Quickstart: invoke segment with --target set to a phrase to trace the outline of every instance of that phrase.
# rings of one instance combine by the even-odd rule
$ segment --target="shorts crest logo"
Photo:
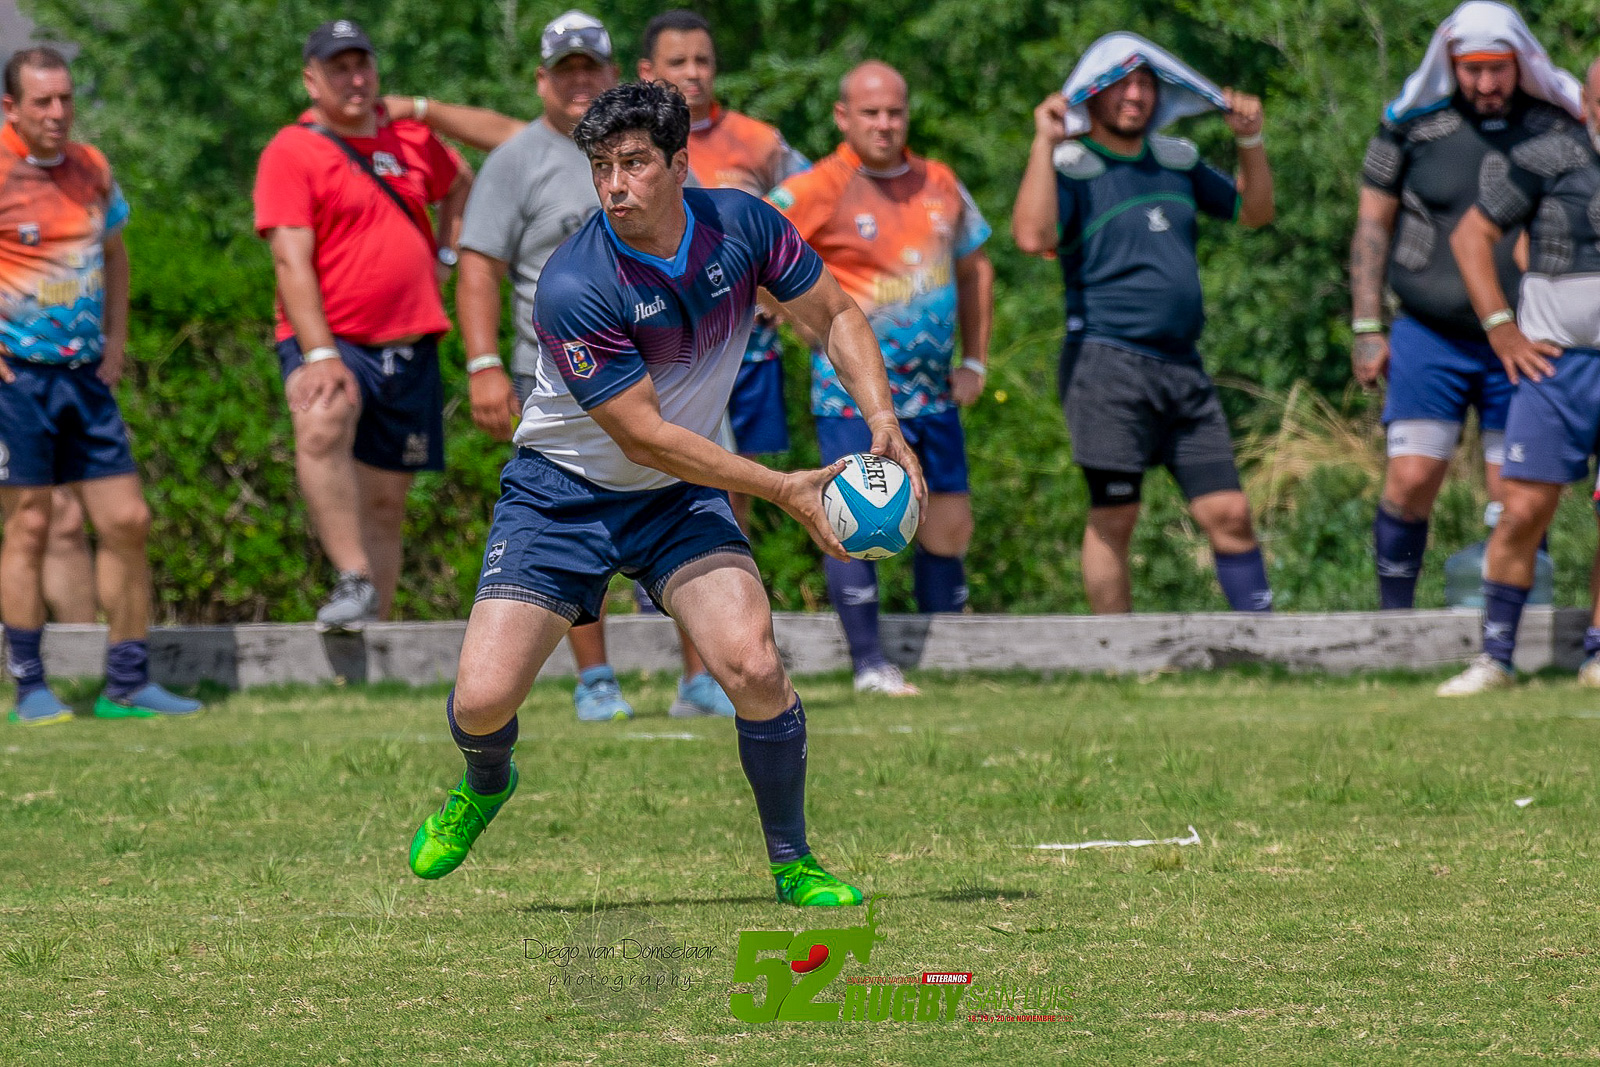
[[[508,542],[503,539],[490,546],[485,562],[486,567],[492,568],[498,564],[502,558],[507,547]]]
[[[877,236],[878,230],[875,218],[872,214],[862,213],[855,216],[854,220],[857,231],[861,238],[865,240],[873,240]]]
[[[24,223],[19,225],[18,232],[20,243],[26,246],[38,246],[41,241],[41,231],[38,223]]]
[[[590,377],[598,370],[598,364],[587,346],[581,342],[565,342],[563,346],[563,352],[572,373],[576,376],[584,378]]]

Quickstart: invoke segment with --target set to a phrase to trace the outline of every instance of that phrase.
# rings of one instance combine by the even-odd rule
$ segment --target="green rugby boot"
[[[777,901],[803,907],[826,906],[849,906],[862,904],[865,896],[860,889],[845,883],[825,871],[810,853],[798,859],[785,863],[773,863],[771,867],[776,883]]]
[[[518,773],[513,762],[509,784],[502,792],[487,796],[476,793],[463,780],[457,788],[450,791],[442,808],[428,817],[416,832],[411,846],[409,860],[411,869],[417,877],[436,880],[454,871],[466,858],[473,844],[517,789]]]

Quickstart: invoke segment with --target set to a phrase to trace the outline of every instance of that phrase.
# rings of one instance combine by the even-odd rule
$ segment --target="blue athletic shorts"
[[[1555,375],[1537,383],[1524,379],[1515,389],[1506,426],[1506,456],[1501,477],[1553,484],[1565,484],[1588,478],[1589,458],[1595,451],[1600,431],[1600,349],[1571,348],[1555,360]]]
[[[968,493],[969,486],[964,437],[958,409],[952,407],[941,413],[899,420],[902,433],[921,464],[929,493]],[[865,419],[819,416],[815,419],[822,464],[827,465],[847,455],[868,451],[871,446],[871,433]]]
[[[640,582],[659,606],[668,580],[682,566],[718,552],[751,553],[723,491],[682,482],[651,491],[608,490],[560,468],[533,449],[521,448],[502,471],[501,496],[495,507],[476,599],[512,599],[540,606],[578,624],[597,621],[611,576],[619,572]]]
[[[1390,357],[1387,396],[1382,418],[1385,425],[1401,420],[1422,419],[1462,423],[1469,407],[1478,410],[1480,430],[1503,430],[1514,390],[1501,362],[1487,342],[1445,337],[1413,319],[1402,317],[1393,322],[1390,333]]]
[[[790,448],[783,388],[783,366],[780,360],[771,359],[757,362],[745,362],[740,365],[730,400],[729,414],[737,451],[743,455],[750,455],[787,452]]]
[[[368,466],[396,472],[440,471],[444,470],[443,392],[438,362],[437,336],[428,336],[408,346],[366,346],[336,338],[341,358],[357,379],[362,402],[353,449],[354,459]],[[299,342],[292,337],[277,344],[281,373],[284,380],[303,363]]]
[[[126,427],[111,389],[98,378],[98,363],[53,366],[10,358],[6,360],[16,379],[10,383],[0,383],[0,488],[39,488],[93,480],[138,472],[131,453]]]

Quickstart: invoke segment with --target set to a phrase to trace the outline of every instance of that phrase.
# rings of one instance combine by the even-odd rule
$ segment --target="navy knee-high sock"
[[[1270,612],[1273,598],[1265,571],[1264,561],[1259,545],[1245,552],[1233,554],[1214,553],[1218,581],[1232,610],[1246,612]]]
[[[148,682],[148,648],[145,640],[127,640],[110,645],[107,650],[106,665],[106,693],[113,698],[129,697],[146,686]]]
[[[5,626],[4,633],[8,649],[7,669],[16,684],[18,701],[47,685],[41,651],[43,629],[23,629]]]
[[[924,613],[956,613],[962,611],[968,599],[963,557],[937,555],[927,551],[919,544],[914,548],[913,563],[914,592],[920,611]]]
[[[478,795],[489,796],[505,791],[510,782],[512,753],[518,736],[519,725],[516,715],[504,726],[489,735],[472,735],[463,730],[456,721],[453,704],[454,694],[453,689],[447,698],[447,717],[452,737],[464,756],[467,765],[466,784]]]
[[[887,660],[882,651],[878,623],[878,588],[875,564],[861,560],[839,561],[827,556],[823,562],[830,599],[844,629],[854,667],[857,671],[886,664]]]
[[[805,830],[804,802],[807,754],[805,715],[798,693],[790,707],[772,720],[757,722],[740,717],[736,719],[741,765],[753,790],[770,860],[774,863],[790,862],[809,853]]]
[[[1483,651],[1510,669],[1513,664],[1513,657],[1521,615],[1531,590],[1485,579],[1483,583],[1485,603],[1483,630]]]
[[[1374,521],[1373,531],[1381,610],[1405,610],[1413,607],[1429,529],[1429,520],[1407,520],[1391,510],[1386,502],[1380,501]]]

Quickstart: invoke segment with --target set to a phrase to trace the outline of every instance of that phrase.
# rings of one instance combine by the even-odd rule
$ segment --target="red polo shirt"
[[[315,238],[314,263],[328,326],[336,336],[365,345],[415,334],[443,333],[450,329],[435,276],[435,251],[427,205],[443,199],[460,171],[460,159],[421,123],[404,119],[380,126],[373,138],[346,138],[407,205],[411,218],[405,217],[369,176],[326,137],[300,125],[284,127],[267,146],[260,159],[254,192],[256,230],[264,237],[276,226],[310,228]],[[293,335],[280,298],[277,302],[277,339],[281,341]],[[313,120],[309,111],[301,121]]]

